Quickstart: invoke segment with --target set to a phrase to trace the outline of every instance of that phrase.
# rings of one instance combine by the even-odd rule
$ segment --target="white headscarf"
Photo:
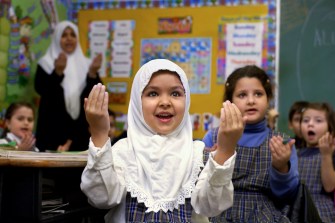
[[[85,86],[86,82],[86,78],[89,68],[91,61],[85,57],[80,46],[79,41],[79,34],[77,26],[71,22],[67,21],[62,21],[56,25],[51,44],[47,50],[45,54],[40,60],[38,64],[50,75],[53,71],[55,69],[54,64],[55,60],[63,50],[62,49],[60,43],[62,35],[65,29],[69,27],[74,30],[77,38],[77,45],[73,53],[69,54],[66,54],[67,58],[67,63],[66,67],[64,71],[64,78],[61,84],[64,90],[64,93],[66,108],[67,111],[73,119],[77,119],[79,117],[80,109],[80,96]]]
[[[160,210],[167,211],[171,211],[179,205],[185,203],[185,198],[190,198],[202,164],[202,156],[203,144],[196,149],[193,142],[192,135],[192,127],[189,113],[190,99],[190,91],[186,75],[180,67],[171,61],[163,59],[155,59],[145,64],[140,68],[135,77],[133,82],[129,107],[128,112],[128,148],[123,148],[113,147],[114,157],[115,164],[120,166],[125,169],[125,176],[127,191],[130,192],[132,197],[137,197],[138,202],[143,202],[147,208],[147,212],[153,211],[157,212]],[[177,73],[185,90],[186,102],[183,120],[177,128],[171,133],[167,135],[159,135],[145,123],[142,110],[142,103],[141,98],[143,90],[149,82],[153,73],[161,70],[168,70]]]

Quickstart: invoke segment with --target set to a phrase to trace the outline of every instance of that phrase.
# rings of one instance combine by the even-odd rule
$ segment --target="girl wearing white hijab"
[[[221,121],[218,147],[216,151],[211,153],[205,168],[203,162],[204,143],[192,140],[192,127],[189,113],[190,99],[190,91],[186,75],[180,67],[171,61],[163,59],[157,59],[144,64],[137,73],[133,82],[128,112],[128,137],[119,141],[111,148],[108,136],[109,124],[108,109],[108,96],[103,85],[99,84],[94,87],[85,102],[86,117],[91,127],[91,137],[87,165],[82,175],[81,188],[88,198],[90,204],[98,208],[111,209],[105,217],[105,222],[208,222],[208,217],[217,215],[231,206],[233,201],[233,188],[231,180],[236,155],[235,146],[243,131],[244,120],[236,106],[229,102],[225,102],[221,111]]]
[[[37,145],[41,150],[57,150],[61,151],[72,150],[86,150],[89,140],[88,124],[85,119],[83,107],[83,101],[88,95],[93,86],[101,81],[97,72],[101,65],[101,54],[92,61],[85,57],[79,44],[79,35],[77,26],[71,22],[64,21],[57,24],[53,35],[51,44],[44,55],[38,63],[35,80],[35,89],[40,94],[41,98],[38,115],[36,135]]]

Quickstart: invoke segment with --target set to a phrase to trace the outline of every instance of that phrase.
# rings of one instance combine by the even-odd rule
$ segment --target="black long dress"
[[[64,144],[69,139],[73,140],[70,149],[72,151],[78,151],[87,150],[90,136],[84,110],[84,98],[88,96],[93,86],[98,83],[102,83],[98,75],[96,78],[91,78],[87,76],[86,81],[86,85],[81,94],[80,99],[81,103],[80,108],[80,116],[75,120],[67,113],[65,103],[63,87],[61,85],[64,76],[59,76],[53,71],[50,75],[44,71],[42,67],[38,65],[35,78],[35,91],[41,96],[38,113],[36,132],[36,145],[41,151],[50,150],[57,150],[58,146]]]

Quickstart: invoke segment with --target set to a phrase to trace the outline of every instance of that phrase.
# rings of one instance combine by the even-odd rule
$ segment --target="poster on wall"
[[[155,39],[142,39],[141,44],[141,66],[152,59],[161,58],[166,58],[178,64],[185,72],[189,80],[190,92],[193,94],[210,94],[211,70],[211,54],[212,42],[211,38],[161,38]]]
[[[90,22],[89,27],[88,40],[89,44],[89,48],[88,53],[91,60],[99,54],[103,55],[102,56],[102,65],[99,71],[101,77],[105,77],[109,76],[114,77],[120,77],[129,78],[131,74],[132,70],[133,46],[133,37],[132,33],[135,27],[135,21],[131,20],[116,20],[112,21],[94,21]]]
[[[227,77],[236,69],[248,65],[255,65],[264,68],[267,63],[266,57],[267,47],[267,42],[266,29],[267,25],[265,17],[259,16],[239,16],[235,17],[222,17],[219,24],[219,35],[217,67],[217,84],[223,84]]]
[[[130,78],[132,70],[133,46],[133,36],[132,34],[135,27],[135,21],[131,20],[119,20],[115,21],[112,21],[112,29],[111,52],[111,77],[121,77]]]
[[[102,62],[101,67],[98,71],[101,77],[105,77],[106,76],[107,68],[107,61],[109,50],[110,50],[108,46],[109,44],[109,21],[92,21],[89,25],[89,56],[92,61],[98,54],[102,55]]]
[[[109,104],[126,104],[127,88],[127,82],[109,82],[105,85],[107,86],[107,90],[109,93]]]

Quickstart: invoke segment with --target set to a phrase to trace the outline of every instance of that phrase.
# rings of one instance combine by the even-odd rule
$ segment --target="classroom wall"
[[[87,10],[108,10],[127,9],[131,10],[139,8],[174,8],[193,7],[200,8],[204,7],[229,6],[255,6],[265,4],[267,5],[269,30],[269,52],[265,60],[269,61],[266,68],[271,75],[275,75],[275,54],[276,48],[275,44],[270,44],[275,42],[276,18],[276,0],[214,0],[210,1],[194,0],[148,1],[105,1],[73,0],[48,1],[32,0],[28,1],[14,0],[9,1],[0,0],[2,5],[0,13],[0,39],[1,43],[5,43],[0,49],[0,77],[0,120],[3,115],[6,108],[10,102],[18,100],[24,100],[31,101],[37,108],[39,99],[33,88],[34,75],[38,59],[43,55],[50,42],[50,36],[52,32],[52,24],[56,21],[67,19],[77,22],[79,12]],[[224,90],[223,85],[216,84],[215,79],[215,68],[212,69],[211,90],[217,95],[209,100],[203,95],[192,95],[192,101],[200,100],[204,106],[198,112],[203,112],[207,111],[213,114],[218,112],[221,105]],[[20,44],[22,46],[21,40],[26,41],[29,51],[22,53],[23,59],[20,56]],[[204,131],[200,131],[195,134],[195,138],[202,138]],[[15,12],[14,18],[10,11],[11,6]],[[248,9],[245,13],[252,14],[252,9]],[[196,113],[198,109],[191,107],[192,112]],[[139,63],[134,66],[134,72],[139,67]],[[83,42],[82,48],[86,49],[88,47]],[[19,66],[22,61],[26,63],[25,66]],[[120,109],[116,105],[115,109],[124,111],[124,108]],[[0,130],[3,123],[4,122],[0,122]],[[211,58],[215,62],[215,56]],[[20,31],[22,28],[26,33]],[[52,4],[51,8],[48,4]]]

